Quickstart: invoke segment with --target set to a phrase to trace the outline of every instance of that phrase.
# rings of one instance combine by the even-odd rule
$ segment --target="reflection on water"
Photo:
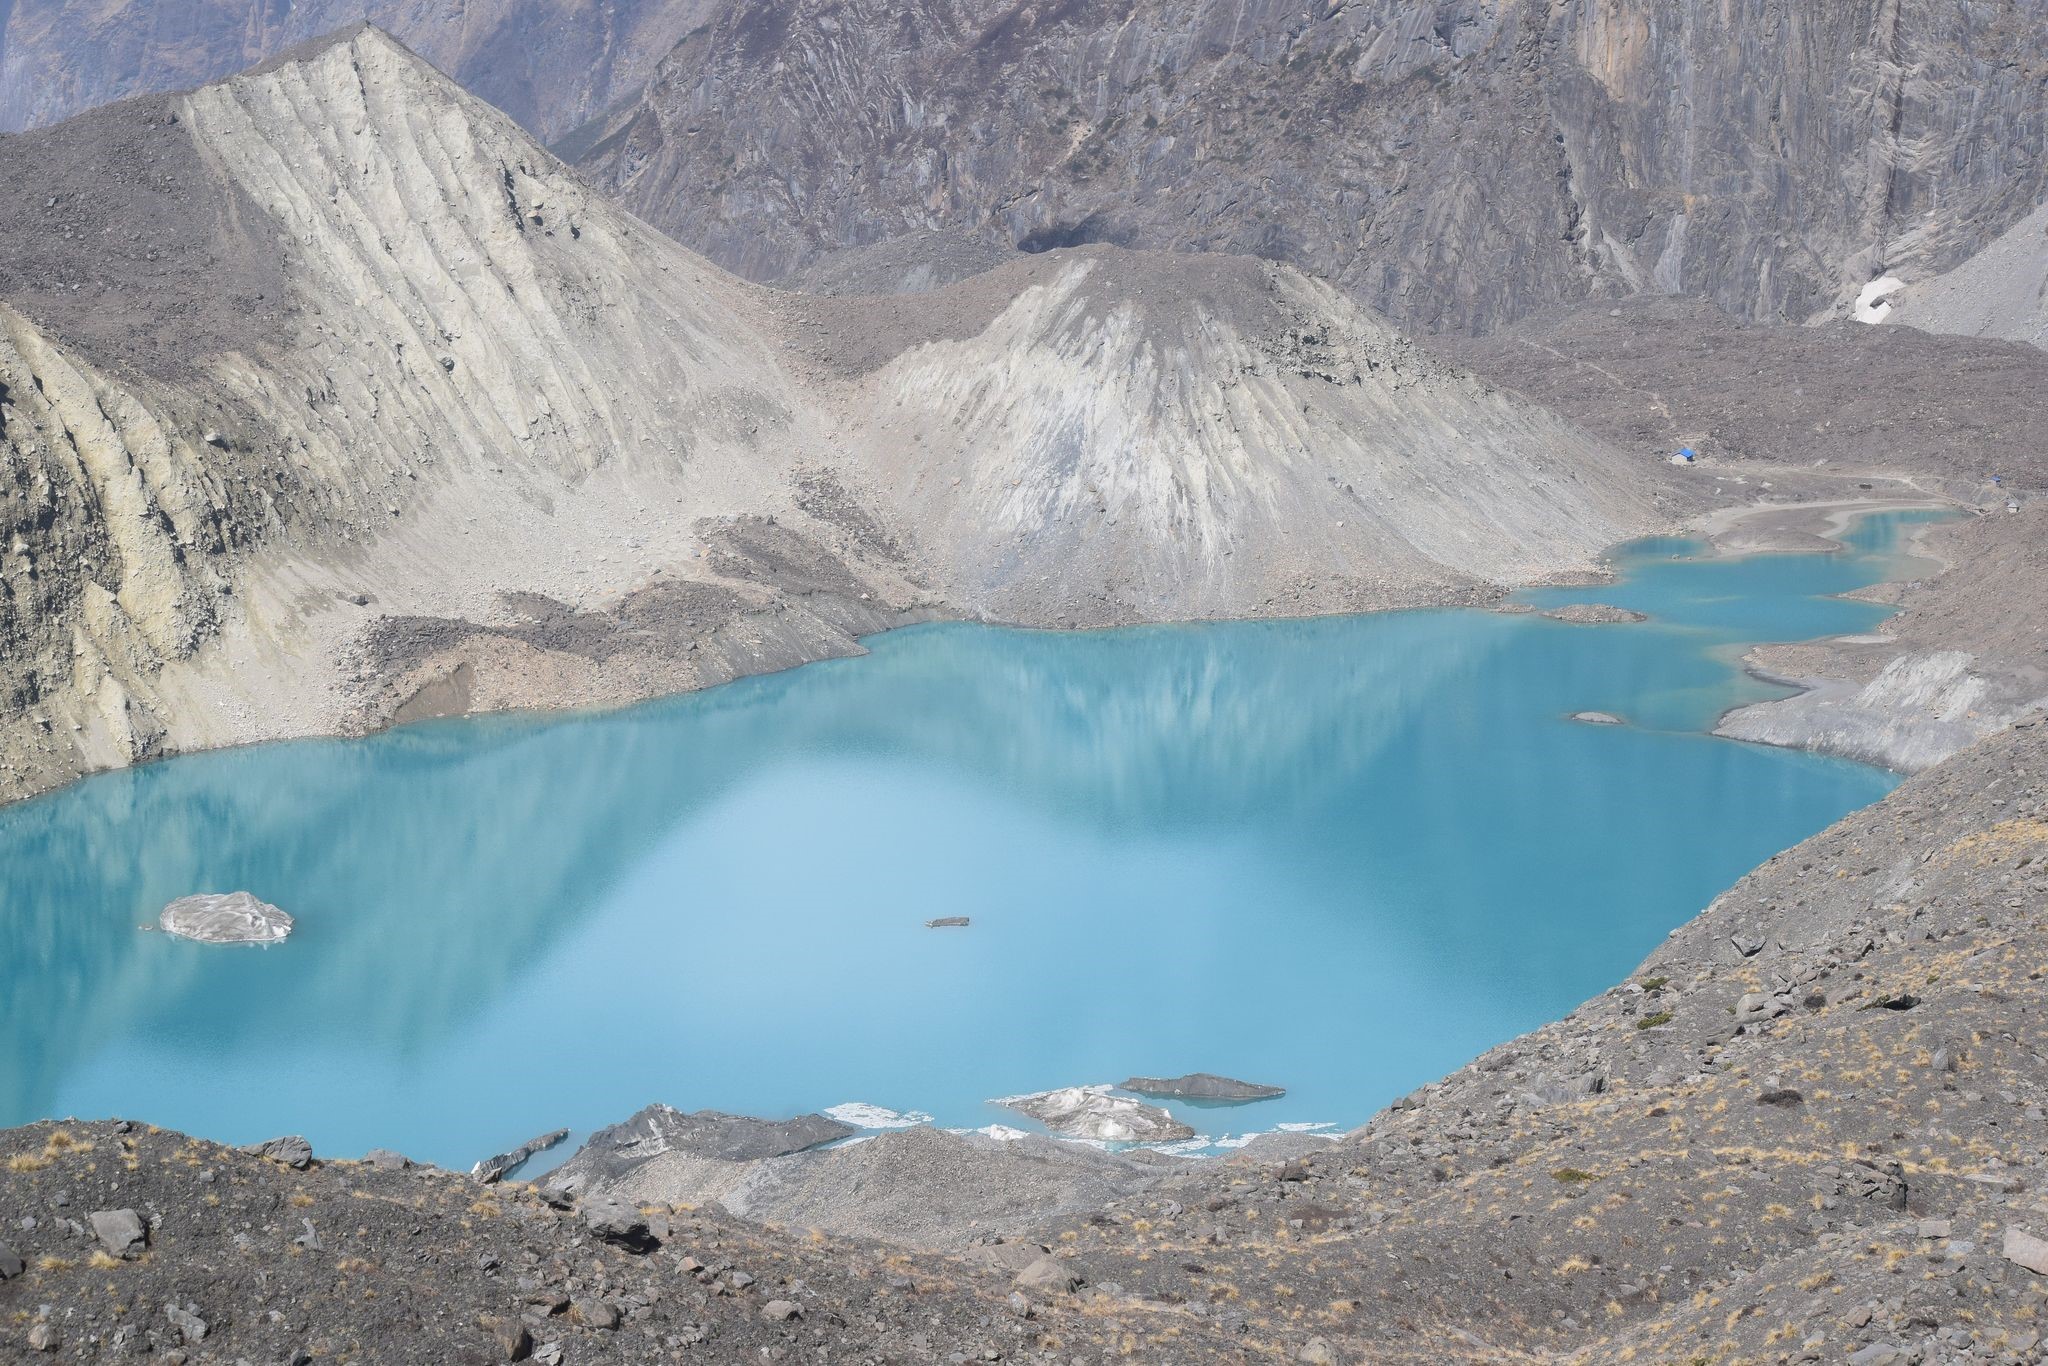
[[[855,1099],[986,1124],[985,1097],[1139,1073],[1212,1070],[1291,1087],[1287,1099],[1239,1111],[1185,1111],[1195,1126],[1362,1119],[1390,1098],[1613,983],[1668,931],[1759,860],[1888,790],[1890,776],[1847,763],[1706,739],[1722,708],[1770,693],[1733,667],[1740,642],[1865,629],[1882,610],[1818,596],[1877,579],[1903,518],[1867,524],[1857,555],[1695,562],[1683,543],[1637,547],[1623,585],[1528,595],[1542,602],[1605,599],[1653,613],[1649,625],[1593,628],[1469,611],[1059,635],[940,625],[876,638],[873,653],[606,716],[437,723],[362,741],[300,743],[203,756],[97,778],[0,816],[0,1124],[49,1115],[123,1113],[237,1142],[291,1129],[336,1153],[382,1144],[456,1164],[558,1124],[603,1124],[655,1099],[773,1115]],[[136,931],[176,895],[241,887],[292,911],[299,932],[274,950],[214,950]],[[1596,729],[1562,719],[1580,708],[1618,711],[1637,725]],[[922,920],[961,913],[967,932],[930,933]]]

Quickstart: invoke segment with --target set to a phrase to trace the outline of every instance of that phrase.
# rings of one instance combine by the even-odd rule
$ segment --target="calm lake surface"
[[[0,813],[0,1125],[53,1116],[130,1116],[234,1143],[299,1132],[330,1156],[385,1146],[461,1166],[551,1127],[596,1128],[655,1100],[771,1116],[859,1101],[962,1126],[1029,1123],[986,1102],[1016,1092],[1204,1069],[1290,1088],[1278,1102],[1177,1112],[1212,1139],[1293,1124],[1357,1124],[1391,1099],[1602,991],[1751,866],[1890,790],[1894,776],[1852,763],[1712,739],[1704,733],[1726,707],[1776,694],[1738,668],[1746,644],[1869,629],[1885,609],[1826,597],[1888,576],[1911,514],[1866,519],[1850,553],[1697,561],[1691,542],[1645,541],[1621,554],[1622,584],[1524,594],[1538,605],[1605,600],[1653,614],[1644,625],[1584,626],[1472,610],[1059,635],[947,624],[883,635],[871,653],[612,714],[432,723],[365,740],[304,742],[190,757],[100,777]],[[178,895],[249,889],[298,918],[294,938],[273,949],[205,947],[138,930]],[[1571,722],[1582,708],[1624,715],[1624,728]],[[924,919],[969,914],[970,930],[925,930]]]

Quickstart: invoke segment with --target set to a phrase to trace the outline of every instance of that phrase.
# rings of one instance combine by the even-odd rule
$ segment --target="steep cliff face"
[[[623,700],[856,649],[856,634],[937,612],[1060,625],[1468,601],[1593,559],[1603,546],[1661,520],[1660,485],[1563,423],[1424,356],[1338,291],[1266,262],[1093,250],[1054,253],[911,300],[811,299],[741,283],[610,207],[509,122],[374,29],[361,28],[241,77],[179,97],[148,97],[0,143],[0,219],[25,247],[0,268],[0,585],[0,791],[32,790],[78,771],[181,748],[364,727],[462,710]]]
[[[14,0],[0,7],[0,131],[46,126],[95,105],[146,92],[184,89],[221,77],[350,23],[368,19],[389,30],[475,92],[546,137],[561,134],[635,92],[664,53],[716,11],[715,0],[623,0],[589,4],[549,0],[487,0],[454,8],[421,0],[323,0],[281,5],[242,0],[198,0],[170,5],[147,0],[102,5],[71,0]]]
[[[1421,327],[1476,332],[1560,301],[1639,292],[1690,292],[1750,319],[1801,320],[1840,306],[1882,272],[1929,273],[1960,261],[2047,197],[2043,82],[2048,14],[2037,0],[1865,0],[1819,8],[1776,0],[1609,0],[1373,1],[1306,7],[1277,0],[1079,0],[1023,8],[1003,0],[752,0],[732,6],[668,56],[638,103],[576,141],[585,170],[637,212],[741,274],[776,279],[833,250],[940,227],[998,232],[1026,250],[1090,242],[1259,254],[1329,277],[1393,317]]]

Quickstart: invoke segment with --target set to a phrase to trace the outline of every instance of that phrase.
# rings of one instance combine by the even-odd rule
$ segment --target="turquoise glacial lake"
[[[1708,737],[1724,708],[1777,694],[1738,667],[1747,644],[1869,629],[1885,610],[1830,596],[1890,576],[1910,515],[1866,518],[1847,553],[1708,560],[1688,541],[1645,541],[1618,555],[1619,584],[1523,594],[1535,605],[1607,600],[1652,614],[1642,625],[1584,626],[1476,610],[1061,634],[942,624],[875,637],[871,653],[608,714],[434,722],[363,740],[292,743],[187,757],[99,777],[0,812],[0,1122],[124,1115],[234,1143],[301,1132],[328,1156],[391,1147],[458,1166],[560,1125],[587,1131],[656,1101],[776,1117],[855,1101],[962,1127],[1030,1123],[987,1102],[1012,1093],[1203,1069],[1290,1088],[1281,1101],[1177,1111],[1211,1140],[1292,1125],[1357,1125],[1390,1100],[1613,985],[1676,927],[1760,861],[1888,792],[1897,778],[1871,767]],[[298,918],[293,938],[269,949],[206,947],[139,930],[173,897],[248,889]],[[1631,724],[1602,728],[1566,719],[1581,708],[1615,712]],[[925,919],[970,915],[971,929],[928,930]]]

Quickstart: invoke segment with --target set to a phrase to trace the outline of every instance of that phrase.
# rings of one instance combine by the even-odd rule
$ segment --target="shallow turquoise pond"
[[[362,741],[304,742],[186,758],[94,779],[0,814],[0,1125],[49,1116],[127,1115],[233,1142],[299,1131],[330,1155],[384,1146],[458,1165],[559,1124],[588,1130],[655,1100],[773,1116],[858,1101],[965,1126],[1026,1122],[985,1102],[1022,1091],[1204,1069],[1291,1088],[1282,1101],[1180,1113],[1215,1139],[1290,1124],[1357,1124],[1389,1100],[1610,986],[1711,898],[1768,856],[1887,792],[1895,778],[1865,766],[1708,738],[1723,708],[1773,694],[1737,666],[1745,644],[1867,629],[1884,611],[1826,596],[1887,576],[1907,515],[1866,520],[1850,554],[1695,561],[1688,542],[1644,542],[1622,555],[1622,584],[1526,594],[1535,602],[1611,601],[1653,614],[1649,624],[1588,627],[1473,610],[1058,635],[946,624],[877,637],[870,654],[607,715],[433,723]],[[137,930],[177,895],[242,887],[293,912],[298,933],[274,949],[208,948]],[[1565,719],[1581,708],[1619,712],[1634,724],[1604,729]],[[969,914],[970,930],[930,931],[923,920]]]

